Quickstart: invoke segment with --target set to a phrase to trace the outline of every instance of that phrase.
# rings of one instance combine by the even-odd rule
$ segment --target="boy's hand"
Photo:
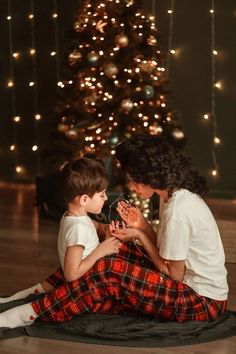
[[[101,258],[105,256],[119,253],[119,248],[121,244],[120,240],[119,240],[115,237],[112,236],[103,241],[96,249],[96,252],[98,256],[98,258]]]

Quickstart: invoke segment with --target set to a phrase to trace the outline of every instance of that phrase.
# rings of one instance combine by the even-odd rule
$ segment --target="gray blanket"
[[[231,311],[227,311],[220,320],[209,322],[189,322],[181,324],[174,322],[164,322],[152,317],[138,314],[134,315],[87,314],[80,315],[75,317],[70,321],[63,323],[48,323],[37,321],[32,326],[22,327],[14,329],[0,328],[0,338],[11,338],[21,336],[28,336],[81,342],[94,344],[113,345],[131,347],[157,347],[187,345],[206,342],[220,339],[236,335],[236,312]],[[0,304],[0,312],[18,305],[31,301],[33,297],[4,304]]]

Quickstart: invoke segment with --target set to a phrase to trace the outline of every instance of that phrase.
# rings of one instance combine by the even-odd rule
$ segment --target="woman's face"
[[[166,202],[168,201],[168,191],[166,190],[155,189],[148,185],[141,183],[136,182],[129,176],[127,176],[127,187],[132,191],[136,193],[139,198],[144,199],[148,199],[152,197],[154,193],[155,193]]]
[[[133,180],[131,177],[128,177],[127,180],[127,186],[131,191],[136,193],[138,197],[142,199],[146,199],[151,198],[155,191],[153,188],[148,185],[146,185],[142,183],[138,183],[134,181]]]

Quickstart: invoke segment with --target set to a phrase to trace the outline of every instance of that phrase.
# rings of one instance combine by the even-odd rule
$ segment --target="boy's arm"
[[[104,241],[95,248],[86,258],[82,259],[82,255],[84,250],[84,246],[80,245],[69,246],[66,251],[64,263],[64,275],[67,281],[71,282],[83,276],[87,271],[91,269],[96,262],[101,258],[107,255],[110,255],[119,252],[120,241],[114,237],[110,237]]]

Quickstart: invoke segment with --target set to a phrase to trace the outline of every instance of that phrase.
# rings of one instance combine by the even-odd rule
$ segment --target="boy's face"
[[[103,191],[95,193],[92,198],[88,197],[86,205],[87,212],[95,214],[99,214],[101,211],[105,201],[108,199],[106,192],[106,190],[103,190]]]

